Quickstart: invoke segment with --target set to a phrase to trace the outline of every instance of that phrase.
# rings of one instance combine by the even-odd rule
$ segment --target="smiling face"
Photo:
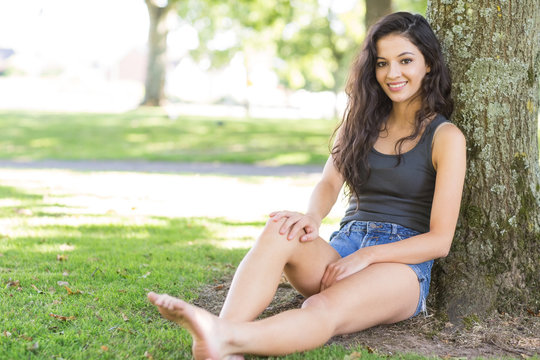
[[[376,79],[388,97],[395,103],[407,102],[413,99],[420,89],[423,78],[431,69],[426,65],[424,57],[421,52],[410,40],[403,36],[398,34],[390,34],[378,40],[377,44]]]

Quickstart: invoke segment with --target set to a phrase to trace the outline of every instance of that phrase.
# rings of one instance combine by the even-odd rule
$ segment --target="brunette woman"
[[[240,264],[219,317],[170,295],[150,293],[148,297],[164,317],[185,327],[193,336],[193,351],[195,359],[241,358],[243,354],[281,355],[315,348],[324,344],[334,335],[356,332],[378,324],[394,323],[414,316],[425,309],[433,260],[448,255],[458,216],[465,172],[465,140],[460,130],[448,121],[453,109],[449,71],[443,59],[440,44],[423,16],[400,12],[386,16],[372,27],[353,66],[346,90],[349,98],[347,110],[337,130],[334,145],[319,182],[313,190],[306,213],[279,211],[272,213],[261,235]],[[290,282],[306,299],[302,306],[262,320],[254,320],[271,303],[283,271]],[[347,187],[351,202],[339,228],[326,243],[317,233],[321,222],[333,206],[343,185]]]

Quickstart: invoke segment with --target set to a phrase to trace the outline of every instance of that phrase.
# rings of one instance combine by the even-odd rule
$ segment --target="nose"
[[[398,78],[401,74],[400,68],[398,63],[392,62],[389,65],[387,76],[389,79],[393,79]]]

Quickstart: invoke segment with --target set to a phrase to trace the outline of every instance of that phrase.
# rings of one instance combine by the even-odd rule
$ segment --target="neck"
[[[393,107],[390,114],[388,121],[397,125],[404,126],[414,126],[416,113],[420,108],[421,104],[418,100],[413,102],[403,103],[393,103]]]

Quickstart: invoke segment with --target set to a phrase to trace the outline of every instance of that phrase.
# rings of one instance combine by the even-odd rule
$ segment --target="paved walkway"
[[[322,166],[316,165],[285,165],[273,167],[243,164],[203,163],[185,163],[135,160],[124,160],[120,161],[112,160],[49,160],[27,161],[0,160],[0,168],[23,169],[54,169],[84,171],[107,171],[157,173],[186,174],[207,174],[241,176],[292,176],[318,174],[322,172]]]

